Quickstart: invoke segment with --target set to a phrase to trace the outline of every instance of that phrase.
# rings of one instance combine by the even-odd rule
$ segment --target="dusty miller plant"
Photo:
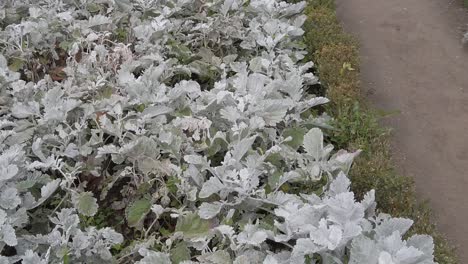
[[[329,101],[310,92],[318,80],[311,71],[313,63],[302,63],[305,53],[301,42],[304,2],[292,4],[275,0],[174,0],[8,0],[0,2],[0,235],[1,263],[223,263],[433,263],[433,238],[423,235],[415,235],[406,240],[402,239],[413,221],[375,213],[374,191],[369,192],[362,201],[356,201],[346,174],[358,152],[336,151],[324,140],[329,118],[319,106]]]

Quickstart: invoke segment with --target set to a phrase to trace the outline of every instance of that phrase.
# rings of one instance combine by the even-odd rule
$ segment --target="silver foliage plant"
[[[401,238],[413,224],[411,220],[375,214],[374,191],[369,192],[362,201],[356,201],[346,175],[357,152],[334,151],[333,146],[325,144],[322,129],[327,127],[329,117],[316,107],[329,101],[325,98],[316,96],[308,90],[318,80],[311,72],[312,63],[300,63],[305,54],[301,43],[304,2],[292,4],[275,0],[4,0],[0,4],[0,203],[0,263],[190,263],[339,263],[400,264],[433,263],[433,239],[425,235],[415,235],[405,240]],[[108,217],[96,227],[92,224],[102,217]],[[111,221],[119,215],[124,215],[122,222]]]

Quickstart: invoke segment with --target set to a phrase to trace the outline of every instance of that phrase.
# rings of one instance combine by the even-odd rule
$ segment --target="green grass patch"
[[[361,198],[368,190],[375,189],[379,211],[391,214],[396,217],[406,217],[411,219],[415,222],[409,234],[430,234],[435,239],[435,259],[438,263],[445,264],[458,263],[453,247],[439,234],[433,221],[431,211],[427,204],[416,200],[414,181],[409,177],[400,175],[394,170],[388,143],[389,129],[382,127],[379,123],[381,116],[366,105],[365,100],[361,93],[359,78],[359,62],[357,42],[350,36],[344,32],[336,17],[334,0],[318,0],[310,1],[306,11],[308,18],[305,24],[305,42],[308,46],[309,58],[316,63],[317,73],[326,91],[327,96],[332,101],[327,110],[335,119],[334,130],[329,133],[329,139],[336,147],[350,150],[361,149],[362,153],[353,166],[350,175],[352,182],[352,190]]]

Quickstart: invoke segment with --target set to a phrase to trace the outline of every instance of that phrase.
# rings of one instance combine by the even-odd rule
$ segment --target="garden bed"
[[[3,263],[229,263],[388,263],[403,261],[410,263],[433,263],[433,239],[428,232],[436,238],[436,259],[448,264],[451,256],[427,220],[427,211],[418,209],[411,181],[392,172],[385,140],[387,133],[378,126],[376,117],[362,106],[359,91],[357,49],[352,39],[341,32],[330,1],[290,3],[264,0],[189,1],[185,0],[135,1],[26,1],[3,1],[0,16],[0,170],[0,245]]]

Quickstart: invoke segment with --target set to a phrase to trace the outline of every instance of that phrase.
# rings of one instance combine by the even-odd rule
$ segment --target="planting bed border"
[[[326,111],[335,118],[335,129],[329,135],[329,140],[339,149],[363,149],[362,155],[356,160],[350,175],[353,191],[361,198],[368,190],[376,189],[378,209],[395,217],[412,218],[415,222],[408,235],[419,233],[433,236],[435,244],[435,261],[442,264],[451,264],[458,263],[454,248],[437,230],[431,211],[426,202],[419,202],[416,197],[414,182],[410,177],[399,175],[394,169],[389,148],[389,129],[381,126],[378,122],[382,115],[371,109],[366,103],[362,93],[360,84],[358,44],[351,36],[344,32],[336,16],[334,0],[309,0],[306,12],[308,18],[304,26],[306,32],[304,40],[309,53],[307,60],[313,60],[316,64],[316,70],[321,82],[325,94],[332,100]]]

